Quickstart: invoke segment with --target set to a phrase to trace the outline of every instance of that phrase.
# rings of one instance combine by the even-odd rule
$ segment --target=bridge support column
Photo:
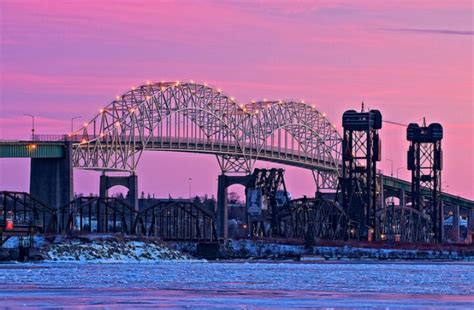
[[[399,193],[399,205],[402,206],[406,206],[406,199],[405,190],[401,189]]]
[[[232,176],[221,174],[218,178],[217,211],[216,209],[217,223],[217,235],[218,239],[228,240],[228,212],[227,199],[228,187],[235,184],[240,184],[246,188],[246,196],[248,187],[252,184],[255,186],[255,174],[250,175]],[[246,212],[248,211],[246,208]]]
[[[459,205],[455,205],[453,209],[452,226],[452,234],[453,242],[455,243],[459,243],[460,241],[460,231],[459,222],[460,210]]]
[[[472,232],[474,232],[474,208],[472,208],[469,210],[468,223],[468,230]]]
[[[65,149],[63,158],[31,158],[30,173],[30,194],[50,207],[57,209],[71,201],[73,197],[73,178],[72,155],[72,146],[71,142],[65,142],[64,147]]]
[[[123,186],[128,189],[128,193],[126,198],[127,202],[134,210],[138,211],[138,183],[137,176],[133,174],[129,176],[109,176],[104,174],[100,176],[100,188],[99,195],[102,199],[108,197],[108,190],[115,186]]]
[[[227,240],[228,236],[228,217],[227,194],[227,175],[219,175],[218,180],[217,208],[217,235],[218,239],[222,239]]]
[[[468,243],[472,243],[472,237],[474,233],[474,208],[470,208],[468,212],[468,232]]]

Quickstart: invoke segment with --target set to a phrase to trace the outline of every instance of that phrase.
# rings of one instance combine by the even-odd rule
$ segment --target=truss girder
[[[196,83],[161,82],[147,84],[132,89],[121,96],[117,96],[109,105],[102,109],[89,123],[85,123],[74,146],[73,163],[75,167],[100,170],[135,171],[143,150],[163,150],[208,153],[218,156],[229,170],[239,172],[252,172],[256,160],[266,160],[301,166],[333,176],[330,180],[336,180],[340,166],[341,144],[341,137],[327,118],[314,107],[296,101],[269,101],[255,102],[245,105],[239,104],[232,98],[215,89]]]

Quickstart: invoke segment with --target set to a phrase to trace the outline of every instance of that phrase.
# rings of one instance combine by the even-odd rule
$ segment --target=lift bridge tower
[[[348,234],[350,238],[372,240],[376,225],[376,197],[377,193],[376,178],[376,163],[381,159],[381,143],[379,137],[378,131],[382,126],[382,116],[379,110],[372,110],[365,112],[362,104],[362,111],[349,110],[344,113],[342,118],[343,132],[343,140],[342,157],[343,161],[342,170],[342,176],[340,179],[340,187],[342,194],[342,202],[344,210],[348,214],[351,221]]]
[[[426,234],[428,240],[419,240],[417,241],[442,242],[443,238],[443,214],[440,195],[441,191],[442,150],[441,143],[443,136],[443,127],[438,123],[433,123],[427,126],[424,120],[422,127],[415,123],[409,124],[407,128],[407,139],[410,143],[407,159],[407,166],[412,174],[412,208],[421,212],[429,216],[430,222],[428,226]]]

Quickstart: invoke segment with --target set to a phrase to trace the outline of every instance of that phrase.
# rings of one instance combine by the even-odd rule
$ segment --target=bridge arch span
[[[293,101],[264,101],[240,104],[220,90],[209,87],[205,84],[172,82],[149,83],[136,87],[117,97],[79,130],[78,139],[74,146],[73,157],[73,167],[88,169],[134,172],[144,150],[161,150],[204,153],[212,154],[217,156],[223,172],[252,172],[256,160],[265,160],[305,168],[337,178],[340,161],[341,138],[332,124],[313,106]]]

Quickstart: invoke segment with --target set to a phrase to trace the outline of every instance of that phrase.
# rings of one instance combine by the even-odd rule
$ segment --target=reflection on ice
[[[347,307],[364,305],[401,307],[406,306],[440,307],[445,306],[474,307],[474,265],[469,263],[339,263],[304,264],[288,263],[226,263],[183,262],[150,264],[142,263],[114,264],[65,263],[15,264],[0,264],[0,298],[2,305],[15,307],[22,305],[37,307],[92,305],[141,306],[161,304],[176,307],[185,306],[204,307],[215,306],[231,308],[252,305],[259,307]]]

